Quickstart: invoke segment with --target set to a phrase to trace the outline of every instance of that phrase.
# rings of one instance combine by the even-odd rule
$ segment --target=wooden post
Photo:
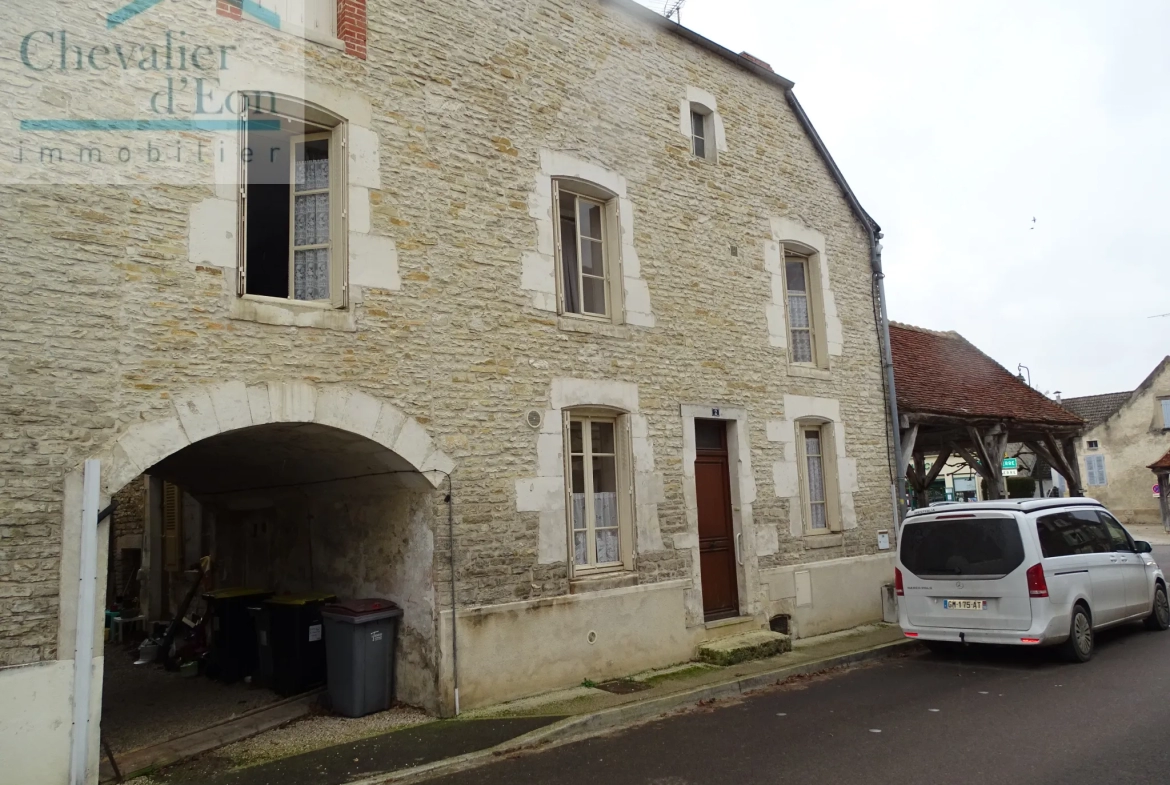
[[[919,509],[929,505],[929,500],[927,492],[929,481],[925,479],[926,475],[924,455],[922,451],[915,451],[913,455],[915,469],[914,486],[916,498],[916,503]]]
[[[1072,436],[1062,440],[1061,445],[1064,457],[1069,467],[1072,476],[1070,479],[1070,496],[1080,497],[1084,497],[1084,488],[1081,477],[1080,469],[1080,465],[1076,455],[1075,440]]]

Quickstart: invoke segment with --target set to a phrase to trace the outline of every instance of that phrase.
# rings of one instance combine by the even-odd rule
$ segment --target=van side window
[[[1099,512],[1097,514],[1108,530],[1111,542],[1110,550],[1114,551],[1129,552],[1135,552],[1135,548],[1132,540],[1119,522],[1107,513]]]
[[[1084,554],[1109,552],[1114,549],[1108,530],[1093,511],[1067,511],[1039,517],[1036,524],[1043,556],[1047,558]]]

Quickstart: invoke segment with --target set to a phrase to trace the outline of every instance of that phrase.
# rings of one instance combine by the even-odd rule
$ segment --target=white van
[[[958,643],[1016,644],[1037,646],[1063,644],[1070,659],[1083,663],[1092,657],[1095,631],[1127,622],[1144,621],[1149,629],[1164,630],[1170,627],[1170,608],[1164,575],[1150,554],[1150,544],[1134,540],[1101,503],[1088,499],[1026,499],[958,504],[915,510],[908,515],[900,531],[895,579],[900,624],[905,634],[938,649]]]

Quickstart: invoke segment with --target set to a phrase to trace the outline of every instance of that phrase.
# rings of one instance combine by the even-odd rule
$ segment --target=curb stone
[[[487,749],[424,765],[376,775],[352,781],[346,785],[403,785],[475,768],[506,755],[539,747],[546,748],[577,741],[596,735],[627,727],[681,708],[686,708],[710,701],[737,697],[762,688],[772,686],[791,678],[896,655],[914,641],[904,639],[857,651],[756,674],[721,683],[712,684],[646,701],[627,704],[568,718]]]

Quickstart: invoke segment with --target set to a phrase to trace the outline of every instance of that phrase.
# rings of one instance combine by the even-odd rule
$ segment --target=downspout
[[[902,464],[902,447],[889,328],[889,324],[881,258],[882,247],[880,241],[883,237],[880,228],[862,207],[792,90],[786,88],[785,96],[797,119],[830,172],[841,188],[845,198],[864,226],[870,239],[871,255],[871,268],[880,303],[879,338],[885,382],[894,456],[895,475],[892,479],[891,491],[895,496],[896,523],[898,527],[905,516],[906,483],[905,468]]]
[[[448,510],[449,547],[449,560],[452,622],[451,626],[454,699],[454,713],[457,718],[460,713],[459,688],[459,677],[457,647],[457,618],[456,613],[457,607],[456,598],[455,545],[453,515],[453,489],[451,475],[447,474],[448,491],[446,499]]]

